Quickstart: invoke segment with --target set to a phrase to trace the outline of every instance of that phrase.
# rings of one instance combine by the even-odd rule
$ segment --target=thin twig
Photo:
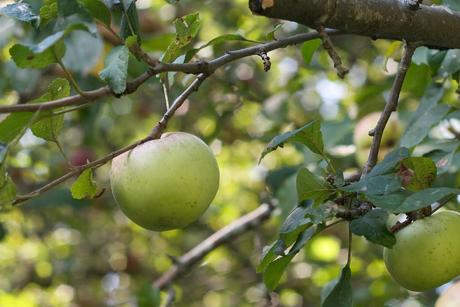
[[[323,45],[324,48],[333,62],[334,66],[337,72],[337,75],[342,79],[344,78],[349,71],[349,69],[343,66],[342,60],[336,51],[330,38],[323,25],[318,26],[318,32],[320,35]]]
[[[99,167],[116,157],[136,147],[141,144],[151,140],[160,138],[162,133],[166,129],[169,119],[173,116],[175,112],[194,91],[196,91],[207,76],[201,73],[181,95],[176,98],[170,109],[168,109],[158,123],[153,129],[151,134],[137,142],[129,145],[111,153],[99,159],[77,167],[73,170],[43,186],[36,190],[25,195],[21,195],[17,196],[12,205],[17,205],[42,194],[54,187],[73,177],[78,175],[86,169]]]
[[[70,172],[54,180],[32,192],[25,195],[18,195],[12,204],[16,205],[38,196],[67,180],[78,175],[85,169],[100,167],[115,157],[124,153],[147,141],[159,138],[167,126],[169,120],[180,106],[184,103],[188,96],[198,89],[202,82],[217,68],[237,59],[252,55],[257,55],[260,51],[261,47],[254,46],[233,52],[230,54],[226,54],[210,62],[206,65],[201,64],[197,67],[206,67],[204,72],[199,74],[197,78],[192,83],[173,103],[153,129],[149,136],[135,143],[113,152],[99,159],[78,167]],[[303,41],[313,39],[320,37],[318,33],[309,33],[292,36],[286,39],[263,44],[265,50],[271,50],[302,42]],[[152,69],[137,78],[127,86],[126,93],[134,92],[137,88],[153,75],[158,72]],[[38,106],[40,110],[44,109],[52,109],[57,103],[61,106],[68,105],[66,101],[59,101],[49,102],[45,104],[38,104],[24,105],[30,107]],[[100,98],[106,95],[102,93],[98,93],[102,89],[96,90],[97,94],[90,94],[93,92],[86,92],[88,95],[83,98],[86,99],[94,95]],[[72,104],[79,104],[87,103],[87,101],[80,101],[78,96],[72,96],[77,101]],[[112,92],[107,86],[104,91]],[[50,107],[50,103],[53,103],[53,107]],[[332,34],[337,33],[332,30]],[[161,64],[166,66],[171,64]],[[185,65],[194,65],[192,64],[182,64]],[[0,106],[0,114],[2,108]]]
[[[230,241],[251,229],[257,228],[266,220],[271,216],[274,206],[270,204],[263,204],[253,211],[243,216],[216,232],[200,243],[178,259],[178,263],[172,266],[171,269],[154,281],[154,286],[160,289],[167,287],[191,268],[213,250],[222,245]]]
[[[166,128],[169,120],[174,114],[182,105],[189,96],[194,92],[198,90],[203,81],[209,76],[205,74],[200,74],[191,84],[187,89],[178,96],[169,109],[165,112],[163,116],[156,126],[151,130],[150,137],[153,139],[159,138]]]
[[[363,168],[362,179],[374,167],[377,162],[382,136],[387,123],[392,113],[397,110],[399,98],[402,87],[406,74],[411,62],[412,56],[417,46],[405,42],[403,54],[390,94],[390,96],[378,121],[376,127],[372,131],[373,139],[368,159]]]
[[[190,74],[198,74],[203,73],[210,74],[219,68],[227,64],[242,58],[259,54],[261,49],[267,52],[277,49],[297,44],[320,37],[316,31],[310,33],[298,34],[286,38],[241,49],[229,52],[211,61],[207,62],[202,61],[190,63],[162,63],[152,60],[151,67],[149,70],[131,82],[127,83],[127,88],[123,95],[131,94],[143,83],[152,76],[164,72],[180,72]],[[30,111],[55,109],[63,106],[80,105],[87,103],[89,101],[95,101],[100,98],[113,94],[111,90],[107,85],[98,89],[90,91],[85,91],[85,96],[77,95],[72,96],[43,103],[25,104],[21,104],[6,106],[0,106],[0,113],[6,113]],[[341,34],[336,30],[326,30],[327,35],[336,35]]]

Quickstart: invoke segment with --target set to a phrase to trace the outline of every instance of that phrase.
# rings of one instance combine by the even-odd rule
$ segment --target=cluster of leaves
[[[436,86],[428,90],[399,144],[365,176],[356,182],[345,182],[341,169],[336,172],[324,149],[322,133],[319,121],[314,121],[300,128],[275,137],[262,153],[261,158],[287,143],[296,143],[304,145],[312,152],[320,156],[326,162],[322,177],[303,167],[298,170],[296,184],[299,204],[285,220],[279,231],[279,238],[271,245],[265,248],[257,271],[263,272],[265,285],[270,289],[276,288],[283,273],[293,258],[308,242],[311,238],[336,222],[340,208],[351,212],[354,208],[359,209],[362,204],[371,205],[361,215],[348,217],[350,231],[356,235],[363,236],[371,242],[389,248],[396,243],[395,236],[388,230],[387,221],[389,214],[410,213],[449,199],[455,195],[460,194],[460,188],[432,186],[438,174],[442,173],[449,164],[446,160],[458,151],[460,147],[459,140],[448,142],[453,150],[440,159],[434,160],[432,151],[420,156],[414,156],[414,148],[426,138],[432,126],[445,118],[458,117],[458,112],[448,105],[439,103],[443,90]],[[351,306],[351,297],[350,271],[349,261],[343,269],[339,278],[326,292],[323,301],[323,306]]]

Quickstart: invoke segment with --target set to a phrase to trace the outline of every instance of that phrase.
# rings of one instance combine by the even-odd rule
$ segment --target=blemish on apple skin
[[[262,0],[262,2],[261,6],[264,11],[265,9],[270,8],[274,6],[274,0]]]

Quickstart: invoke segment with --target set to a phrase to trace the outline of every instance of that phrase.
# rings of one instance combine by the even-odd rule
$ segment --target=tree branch
[[[321,24],[329,28],[337,29],[349,34],[354,34],[378,38],[394,39],[420,43],[422,45],[441,48],[460,48],[460,37],[457,32],[460,27],[460,13],[452,11],[443,6],[433,6],[419,5],[417,11],[407,5],[407,1],[395,0],[321,0],[249,0],[249,6],[253,13],[268,17],[293,21],[314,28]]]
[[[317,32],[299,34],[267,43],[258,44],[251,47],[230,51],[223,55],[211,61],[207,62],[201,61],[197,62],[180,64],[176,63],[163,63],[155,62],[148,72],[146,72],[127,84],[127,88],[123,94],[124,95],[130,94],[137,90],[137,88],[152,76],[164,72],[181,72],[189,74],[199,74],[203,73],[208,75],[212,74],[215,70],[229,63],[242,58],[259,54],[261,49],[266,52],[311,40],[320,37]],[[85,104],[103,97],[113,94],[111,90],[107,85],[96,90],[83,92],[84,96],[80,95],[76,95],[39,104],[25,104],[6,106],[0,106],[0,113],[5,113],[47,110],[68,106]],[[325,32],[329,35],[336,35],[340,32],[333,30],[329,30]]]
[[[160,138],[162,133],[166,129],[169,119],[173,116],[175,112],[195,90],[197,91],[202,82],[206,79],[207,75],[202,74],[197,77],[181,95],[176,98],[171,108],[167,110],[161,119],[153,129],[151,134],[137,142],[122,148],[94,161],[78,167],[62,176],[52,181],[38,189],[25,195],[20,195],[13,201],[13,205],[17,205],[42,194],[54,187],[60,184],[68,179],[78,175],[86,169],[100,167],[117,156],[135,148],[136,147],[141,144],[151,140]]]
[[[363,169],[362,177],[364,177],[375,165],[377,163],[378,155],[382,138],[385,127],[392,113],[397,110],[398,103],[401,90],[406,74],[411,62],[412,57],[416,48],[415,46],[407,43],[405,44],[402,58],[399,64],[398,70],[390,93],[390,96],[379,119],[375,128],[372,132],[373,139],[368,159]]]
[[[172,282],[192,268],[195,264],[216,248],[230,241],[251,229],[257,228],[266,220],[271,216],[274,206],[270,204],[263,204],[253,211],[243,216],[216,232],[200,243],[188,252],[179,258],[177,264],[173,265],[171,269],[154,281],[154,286],[160,289],[162,289],[170,285]]]

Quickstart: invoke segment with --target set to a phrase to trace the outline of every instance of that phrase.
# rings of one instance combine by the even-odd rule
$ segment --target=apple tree
[[[0,306],[426,306],[458,299],[458,283],[438,298],[460,275],[460,216],[458,205],[460,178],[460,5],[455,0],[355,0],[351,1],[275,0],[198,1],[194,0],[10,0],[0,2],[0,49]]]

